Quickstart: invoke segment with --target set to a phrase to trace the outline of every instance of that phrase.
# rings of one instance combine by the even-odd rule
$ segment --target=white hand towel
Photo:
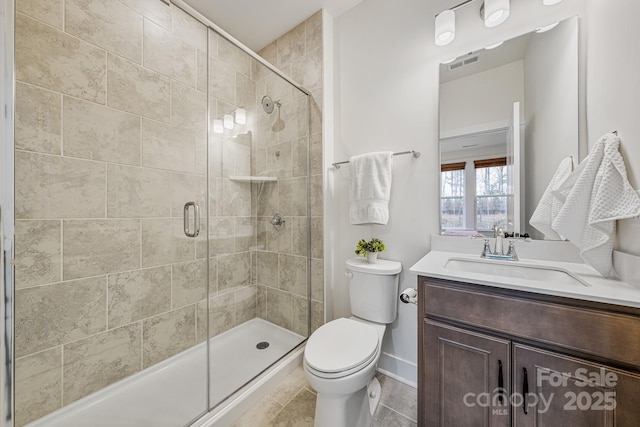
[[[349,216],[351,224],[367,224],[371,223],[387,225],[389,217],[388,204],[390,197],[392,174],[392,166],[393,152],[375,152],[351,157],[349,161],[350,165],[350,207]]]
[[[551,227],[553,220],[557,215],[560,210],[562,203],[554,197],[553,192],[557,190],[564,181],[571,173],[573,169],[573,161],[572,157],[567,157],[561,161],[559,166],[553,176],[550,182],[542,196],[529,222],[534,227],[538,230],[543,233],[545,239],[560,240],[564,240],[564,237],[560,235]]]
[[[617,135],[609,133],[600,138],[589,155],[563,183],[555,194],[564,204],[551,225],[554,230],[565,237],[579,248],[582,258],[604,276],[609,277],[612,273],[612,259],[613,241],[617,220],[638,216],[640,212],[640,198],[628,181],[624,162],[618,150],[620,141]]]

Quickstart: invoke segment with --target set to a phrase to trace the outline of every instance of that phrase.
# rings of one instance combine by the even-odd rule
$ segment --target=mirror
[[[448,235],[484,234],[493,237],[494,223],[510,233],[529,234],[533,239],[544,236],[527,223],[560,162],[569,155],[573,157],[574,167],[578,162],[578,17],[572,17],[549,29],[542,28],[507,41],[497,46],[489,46],[440,65],[440,157],[441,233]]]

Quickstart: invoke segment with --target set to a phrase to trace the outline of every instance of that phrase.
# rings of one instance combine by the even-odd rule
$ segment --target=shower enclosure
[[[187,425],[217,406],[303,342],[310,332],[311,303],[309,121],[309,93],[180,2],[168,5],[160,0],[68,0],[53,9],[49,0],[18,2],[15,18],[15,164],[14,359],[13,425],[56,426],[168,426]]]

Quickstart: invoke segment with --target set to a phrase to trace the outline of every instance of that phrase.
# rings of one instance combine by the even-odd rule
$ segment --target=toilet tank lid
[[[369,263],[364,257],[356,257],[346,260],[346,269],[356,272],[360,272],[369,274],[386,275],[392,275],[400,273],[402,270],[402,264],[397,261],[378,259],[376,263]]]

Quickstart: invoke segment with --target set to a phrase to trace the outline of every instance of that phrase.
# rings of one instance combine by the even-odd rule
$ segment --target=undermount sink
[[[548,266],[522,264],[515,261],[501,261],[481,259],[455,258],[451,258],[445,263],[445,268],[455,271],[484,274],[497,276],[517,278],[549,283],[555,285],[567,285],[588,287],[590,286],[569,272],[560,268]]]

